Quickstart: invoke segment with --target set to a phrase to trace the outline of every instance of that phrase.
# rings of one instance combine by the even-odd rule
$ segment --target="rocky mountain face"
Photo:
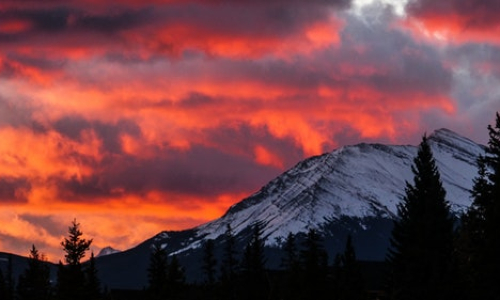
[[[111,288],[141,288],[146,285],[150,250],[154,243],[167,249],[168,253],[176,254],[186,270],[188,280],[195,281],[201,277],[202,244],[208,239],[215,240],[217,256],[221,254],[222,237],[228,224],[232,227],[239,249],[243,249],[249,238],[252,225],[259,221],[263,226],[263,235],[267,249],[269,268],[279,268],[280,260],[278,249],[288,233],[298,234],[299,239],[312,227],[321,233],[330,258],[343,249],[347,235],[352,235],[358,258],[362,260],[383,260],[388,246],[393,220],[397,214],[397,206],[404,194],[406,183],[414,181],[411,168],[418,149],[416,145],[363,144],[346,146],[325,154],[306,159],[270,182],[254,194],[231,207],[221,218],[189,230],[177,232],[163,232],[132,249],[122,252],[99,257],[97,261],[103,282]],[[477,172],[476,160],[479,155],[484,153],[484,147],[447,129],[440,129],[430,135],[429,140],[452,211],[458,214],[469,206],[471,202],[469,191]]]

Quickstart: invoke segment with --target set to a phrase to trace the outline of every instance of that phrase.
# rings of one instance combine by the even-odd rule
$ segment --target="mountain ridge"
[[[209,239],[215,240],[215,253],[220,262],[227,226],[231,225],[240,257],[251,235],[251,227],[257,222],[262,223],[269,268],[280,268],[281,261],[279,248],[289,232],[297,235],[299,242],[310,228],[314,228],[321,234],[330,259],[343,249],[347,235],[352,235],[358,259],[377,261],[385,259],[394,219],[397,215],[397,205],[404,196],[406,183],[413,183],[412,165],[417,152],[417,145],[389,145],[377,143],[360,143],[355,145],[344,146],[330,152],[304,159],[272,180],[257,191],[232,206],[219,218],[187,230],[160,232],[131,249],[95,258],[102,283],[110,288],[144,288],[147,284],[147,272],[152,245],[157,245],[165,249],[169,255],[177,255],[181,265],[185,268],[187,281],[199,282],[204,242]],[[431,133],[428,138],[452,211],[458,215],[471,204],[470,191],[473,179],[477,175],[476,159],[485,152],[486,147],[444,128]]]
[[[260,221],[267,225],[264,231],[268,245],[277,238],[286,236],[286,232],[278,230],[284,221],[297,220],[295,226],[287,226],[289,232],[296,233],[315,226],[328,219],[337,219],[343,216],[356,217],[383,217],[394,218],[397,212],[395,208],[403,196],[406,182],[412,182],[411,166],[417,151],[417,145],[390,145],[362,143],[350,146],[344,146],[330,152],[303,160],[268,183],[255,193],[230,207],[221,218],[196,227],[200,236],[215,239],[223,233],[228,223],[236,233],[256,221]],[[485,147],[446,128],[435,130],[428,138],[432,149],[451,205],[454,212],[459,213],[471,204],[467,195],[472,185],[472,179],[476,173],[475,161],[480,153],[484,152]],[[392,160],[399,160],[400,164],[388,164]],[[386,184],[391,176],[393,185]],[[356,168],[356,161],[363,161]],[[304,207],[305,213],[297,212]],[[362,181],[353,185],[351,181]],[[263,205],[261,211],[255,208]],[[355,194],[347,191],[355,189]]]
[[[268,268],[280,268],[280,246],[289,233],[297,234],[299,240],[313,227],[321,234],[330,257],[343,250],[346,237],[352,235],[358,258],[362,260],[380,261],[385,259],[394,219],[397,215],[397,205],[404,196],[406,183],[413,183],[412,165],[417,152],[418,145],[391,145],[372,143],[361,143],[341,147],[330,152],[305,159],[272,180],[256,192],[232,206],[219,218],[196,227],[182,231],[164,231],[143,242],[136,247],[120,253],[108,255],[97,259],[103,281],[111,287],[145,287],[149,257],[152,245],[158,245],[166,249],[169,255],[176,255],[186,271],[186,277],[191,281],[201,280],[200,273],[204,242],[209,239],[215,240],[215,253],[221,258],[227,224],[231,226],[240,255],[251,235],[251,227],[257,222],[263,225],[262,235],[265,240]],[[460,214],[471,204],[470,191],[473,179],[477,173],[476,161],[478,156],[485,153],[485,147],[447,129],[439,129],[427,136],[452,210],[456,214]],[[122,266],[133,261],[137,265],[132,272]]]

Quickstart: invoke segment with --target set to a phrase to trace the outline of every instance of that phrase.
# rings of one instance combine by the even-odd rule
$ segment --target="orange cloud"
[[[438,6],[432,1],[425,0],[421,1],[409,2],[408,10],[411,17],[408,24],[410,28],[424,37],[433,39],[445,43],[457,43],[461,44],[469,42],[481,43],[484,42],[498,44],[500,41],[500,23],[496,11],[500,8],[497,1],[484,0],[486,1],[471,2],[456,0],[450,0],[440,1]]]
[[[264,147],[260,145],[259,145],[254,148],[256,162],[264,165],[268,165],[273,166],[279,169],[283,169],[284,165],[281,159]]]
[[[148,1],[149,7],[138,1],[114,1],[120,5],[113,11],[102,1],[64,1],[66,9],[36,1],[1,1],[1,16],[0,27],[0,184],[5,192],[0,193],[0,250],[24,254],[33,242],[55,262],[63,256],[59,244],[73,218],[81,222],[85,234],[94,240],[95,249],[110,245],[120,249],[127,249],[163,230],[185,229],[221,216],[229,206],[247,196],[278,174],[307,156],[320,154],[349,142],[390,141],[422,133],[421,118],[430,112],[452,117],[457,111],[456,101],[450,95],[453,77],[449,68],[442,63],[440,51],[408,34],[383,22],[369,26],[324,1],[279,1],[271,3],[203,1]]]

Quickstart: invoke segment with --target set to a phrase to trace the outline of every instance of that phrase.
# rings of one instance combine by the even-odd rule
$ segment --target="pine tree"
[[[489,140],[487,148],[487,153],[485,158],[485,162],[490,171],[487,175],[489,184],[486,190],[487,195],[485,196],[486,200],[484,206],[484,233],[485,247],[481,250],[484,260],[484,286],[487,298],[496,298],[500,293],[500,288],[496,279],[500,265],[500,209],[500,115],[496,112],[495,126],[488,125]]]
[[[486,247],[485,240],[485,213],[490,198],[489,193],[490,188],[488,183],[486,165],[484,156],[480,156],[477,161],[478,167],[478,175],[473,181],[473,187],[471,193],[473,201],[466,213],[461,216],[459,229],[456,242],[456,253],[459,275],[459,283],[456,288],[464,299],[485,299],[485,287],[484,268],[482,268],[486,263],[483,251]]]
[[[489,140],[485,156],[478,159],[478,174],[474,181],[472,193],[473,202],[463,219],[457,248],[459,256],[460,265],[469,299],[491,299],[497,297],[500,293],[500,288],[496,279],[500,264],[500,259],[498,253],[500,253],[500,139],[500,116],[497,112],[495,126],[488,125]]]
[[[414,184],[407,183],[405,196],[402,202],[398,207],[398,218],[394,224],[388,258],[391,268],[391,294],[394,299],[446,299],[449,295],[452,264],[453,240],[453,222],[448,203],[445,199],[446,192],[442,186],[441,179],[426,136],[424,135],[412,168],[414,176]]]
[[[245,249],[244,262],[244,267],[246,271],[254,276],[262,276],[265,266],[264,245],[264,241],[262,238],[262,225],[258,222],[253,225],[253,230],[250,242],[247,245]]]
[[[235,291],[238,264],[235,238],[230,224],[227,224],[225,234],[224,232],[223,249],[220,272],[221,276],[220,281],[222,290],[222,299],[236,299],[236,289]]]
[[[176,255],[173,255],[168,265],[167,274],[167,286],[169,299],[176,299],[183,290],[185,286],[185,272],[180,264]]]
[[[294,234],[289,233],[286,239],[283,247],[283,251],[285,255],[282,261],[282,265],[285,271],[286,276],[285,277],[284,299],[291,300],[299,299],[300,293],[301,276],[300,260],[298,251],[296,238]]]
[[[339,300],[360,300],[365,298],[364,281],[361,273],[358,264],[354,247],[352,243],[352,238],[350,234],[346,241],[344,253],[340,255],[336,263],[337,265],[336,284],[338,288],[337,295]]]
[[[251,299],[262,299],[267,297],[269,292],[269,285],[266,277],[265,268],[266,259],[264,253],[264,241],[262,237],[262,224],[258,222],[253,225],[253,230],[251,238],[245,249],[243,262],[244,278],[244,289],[246,298]]]
[[[203,260],[202,269],[205,276],[206,277],[205,282],[208,286],[213,287],[215,283],[216,275],[216,267],[217,261],[214,254],[214,242],[212,239],[208,239],[204,244],[203,249],[204,249],[203,254]]]
[[[310,229],[307,234],[301,253],[301,261],[303,273],[303,299],[322,299],[326,296],[327,268],[327,263],[328,259],[326,251],[324,250],[323,241],[315,229]]]
[[[287,236],[282,250],[285,254],[285,255],[282,261],[282,266],[283,266],[285,270],[292,271],[298,269],[300,265],[296,239],[295,235],[293,233],[289,233]]]
[[[161,246],[157,245],[153,245],[152,250],[150,257],[150,264],[148,270],[148,293],[151,299],[164,299],[168,295],[167,278],[167,273],[168,263],[166,251]]]
[[[224,236],[224,244],[222,261],[221,268],[221,281],[224,283],[232,283],[234,280],[236,275],[238,262],[236,257],[237,255],[235,242],[235,238],[230,224],[227,224],[226,229]]]
[[[51,294],[50,275],[50,271],[46,263],[45,263],[43,255],[42,256],[33,244],[29,256],[27,269],[24,272],[19,278],[17,288],[18,300],[45,300],[50,298]]]
[[[82,269],[81,260],[85,257],[85,253],[89,250],[92,240],[82,239],[83,232],[80,229],[80,224],[74,219],[69,229],[69,236],[62,241],[61,244],[65,253],[65,259],[66,265],[64,265],[60,262],[58,270],[58,283],[57,292],[59,300],[77,300],[86,298],[84,290],[85,286],[85,275]]]
[[[82,238],[83,233],[80,229],[80,224],[74,219],[70,228],[69,226],[69,238],[64,238],[61,244],[65,253],[65,260],[67,265],[73,266],[80,265],[82,260],[85,256],[86,251],[88,251],[93,240],[87,240]]]
[[[86,299],[97,300],[102,299],[102,293],[101,284],[98,275],[98,271],[96,267],[95,257],[93,252],[91,252],[91,256],[89,260],[88,265],[85,271],[86,279],[85,283],[85,287]]]

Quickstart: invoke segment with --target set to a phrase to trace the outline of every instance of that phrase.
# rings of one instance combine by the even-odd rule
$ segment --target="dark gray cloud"
[[[500,2],[496,0],[469,1],[465,0],[444,0],[440,1],[424,0],[412,0],[408,2],[406,10],[410,14],[417,17],[425,19],[428,18],[442,18],[443,21],[451,17],[459,17],[461,24],[464,30],[473,28],[475,29],[490,30],[492,26],[497,26],[500,24],[500,20],[498,17],[498,11],[500,11]]]
[[[103,13],[98,13],[91,10],[83,10],[79,7],[63,6],[58,6],[52,7],[48,6],[43,9],[21,8],[4,9],[0,13],[0,18],[9,20],[20,20],[28,22],[31,26],[19,34],[25,36],[29,36],[30,34],[51,33],[53,34],[67,32],[77,33],[83,31],[88,31],[96,33],[102,32],[108,34],[122,31],[145,23],[151,16],[150,9],[142,9],[138,10],[123,8],[111,9]]]
[[[144,192],[150,190],[160,190],[183,194],[202,195],[211,196],[226,192],[235,192],[246,190],[251,186],[262,186],[268,178],[277,172],[275,169],[267,167],[256,165],[251,158],[225,153],[216,149],[196,145],[187,151],[181,152],[172,150],[167,152],[165,157],[148,160],[131,160],[128,164],[120,162],[121,166],[115,166],[107,176],[112,186],[119,186],[130,192]]]
[[[28,198],[28,194],[31,189],[31,184],[28,178],[22,178],[2,176],[0,179],[0,202],[27,202]]]
[[[96,120],[89,120],[77,115],[66,116],[57,120],[53,123],[54,129],[66,137],[76,141],[82,142],[82,132],[86,130],[93,130],[102,142],[102,151],[114,153],[122,153],[121,135],[125,133],[137,138],[141,137],[141,129],[134,121],[130,120],[122,119],[115,123],[108,123]]]
[[[26,221],[32,225],[37,228],[42,228],[46,230],[50,235],[55,236],[59,236],[67,231],[67,225],[62,225],[54,220],[52,216],[44,216],[32,214],[19,214],[19,218]]]
[[[53,181],[58,188],[59,194],[62,198],[69,202],[78,202],[82,200],[91,202],[100,200],[102,198],[106,198],[112,196],[119,196],[111,192],[110,186],[97,175],[79,177],[78,179],[76,175],[68,179],[58,178],[53,178],[49,181]]]
[[[254,148],[257,146],[262,146],[269,150],[281,160],[285,169],[290,168],[304,157],[304,151],[290,138],[277,138],[271,134],[267,126],[255,127],[244,123],[240,123],[230,127],[219,127],[215,129],[205,130],[203,134],[210,141],[224,150],[229,153],[239,153],[251,159],[254,155]]]
[[[222,193],[247,191],[249,187],[258,187],[264,185],[266,181],[280,172],[274,168],[254,164],[253,158],[226,153],[216,149],[196,145],[186,151],[167,150],[164,156],[150,159],[142,159],[125,155],[108,157],[106,161],[99,165],[94,175],[78,178],[75,174],[72,178],[53,177],[49,180],[50,184],[56,186],[60,195],[67,201],[99,201],[111,197],[119,197],[125,194],[143,195],[153,190],[162,191],[182,195],[195,195],[209,198]]]

